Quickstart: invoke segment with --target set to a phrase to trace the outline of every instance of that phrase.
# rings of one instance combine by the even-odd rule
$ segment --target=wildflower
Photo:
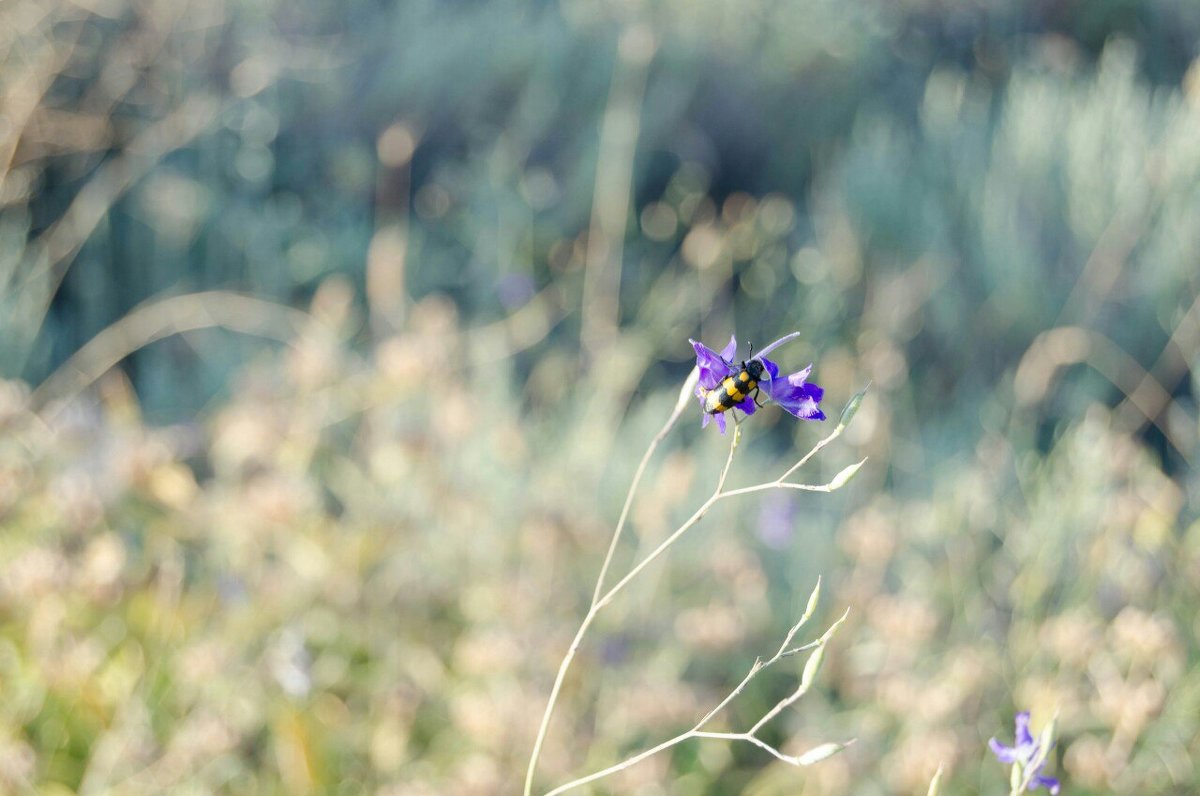
[[[794,497],[785,490],[774,490],[766,495],[761,503],[758,518],[758,538],[770,549],[781,550],[787,547],[795,531],[797,519],[797,506]]]
[[[1059,781],[1055,778],[1042,776],[1041,772],[1052,745],[1052,731],[1043,734],[1043,737],[1035,740],[1029,730],[1030,712],[1019,712],[1015,718],[1015,745],[1011,747],[1003,745],[994,737],[989,740],[989,747],[1001,763],[1014,765],[1016,767],[1013,774],[1014,792],[1021,790],[1032,790],[1042,787],[1047,788],[1051,794],[1058,794],[1060,788]]]
[[[806,382],[813,365],[781,378],[777,364],[766,358],[765,354],[800,335],[798,331],[769,344],[745,364],[760,363],[758,376],[767,375],[760,381],[756,379],[758,389],[772,401],[797,418],[808,420],[825,420],[825,415],[818,407],[823,395],[822,387]],[[753,396],[736,393],[741,398],[730,407],[719,406],[715,409],[706,407],[706,397],[712,391],[721,387],[725,378],[742,374],[742,368],[733,362],[737,347],[736,338],[731,336],[729,343],[719,354],[697,341],[690,340],[696,354],[696,362],[700,372],[697,393],[705,412],[702,421],[702,427],[707,425],[711,417],[715,418],[721,433],[726,432],[726,421],[723,413],[728,408],[735,408],[751,416],[757,407]]]

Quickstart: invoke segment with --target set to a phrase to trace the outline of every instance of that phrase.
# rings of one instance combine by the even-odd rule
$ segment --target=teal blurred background
[[[1070,793],[1185,793],[1200,781],[1200,528],[1195,474],[1200,307],[1200,7],[1186,0],[807,2],[203,2],[183,0],[10,0],[0,7],[0,576],[0,790],[20,793],[257,792],[495,793],[516,790],[554,672],[583,613],[629,478],[691,365],[689,339],[764,343],[797,329],[804,337],[779,352],[785,369],[812,363],[832,414],[867,381],[873,387],[848,435],[815,463],[811,484],[868,455],[854,484],[836,495],[771,496],[721,508],[598,622],[571,674],[542,763],[546,787],[611,763],[692,725],[792,623],[819,573],[829,614],[852,609],[813,695],[771,725],[785,750],[857,736],[854,748],[809,770],[787,769],[755,749],[693,743],[613,779],[612,793],[922,793],[941,762],[946,793],[1003,792],[1006,775],[984,746],[1026,708],[1038,726],[1058,711],[1061,738],[1052,765]],[[665,537],[712,488],[724,444],[688,418],[652,466],[618,569]],[[746,485],[781,472],[824,432],[770,410],[753,417],[733,480]],[[779,674],[747,693],[730,726],[749,723],[792,685]]]

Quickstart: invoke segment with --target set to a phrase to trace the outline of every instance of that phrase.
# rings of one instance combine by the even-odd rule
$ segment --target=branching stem
[[[758,674],[788,655],[804,649],[821,650],[845,619],[845,614],[818,640],[801,648],[788,650],[792,638],[809,618],[809,611],[792,629],[780,649],[773,657],[765,661],[757,659],[741,682],[691,729],[614,765],[564,784],[548,792],[545,796],[553,796],[624,770],[652,756],[691,739],[713,739],[750,743],[768,752],[776,758],[793,766],[805,766],[844,748],[847,744],[834,744],[826,748],[817,747],[821,757],[809,759],[813,753],[797,756],[788,755],[758,737],[757,733],[765,724],[807,692],[810,683],[805,681],[789,696],[780,701],[746,732],[712,732],[703,729],[711,720],[735,699]]]
[[[601,610],[607,605],[639,574],[700,521],[712,506],[724,499],[771,489],[793,489],[818,492],[830,492],[840,487],[846,480],[840,476],[825,485],[792,484],[786,480],[842,433],[845,427],[844,421],[779,477],[773,481],[726,491],[725,486],[741,436],[740,427],[735,424],[728,454],[713,492],[688,519],[606,591],[604,585],[635,496],[651,457],[690,403],[699,371],[694,369],[684,384],[673,412],[651,442],[636,470],[596,582],[591,603],[559,667],[539,727],[527,769],[523,794],[531,796],[536,769],[554,711],[567,673],[589,628]],[[776,655],[766,662],[757,661],[743,681],[691,730],[606,769],[552,790],[545,796],[551,796],[619,771],[686,740],[698,737],[717,737],[748,742],[762,747],[778,758],[794,765],[808,764],[802,759],[784,755],[756,737],[755,733],[767,722],[802,696],[809,687],[805,681],[794,693],[780,702],[746,733],[704,733],[701,728],[735,698],[761,669],[785,657],[822,646],[841,620],[818,642],[790,649],[792,638],[811,614],[814,604],[810,604],[803,619],[790,631]]]

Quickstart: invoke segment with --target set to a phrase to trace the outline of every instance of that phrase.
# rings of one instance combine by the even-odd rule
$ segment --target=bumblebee
[[[709,390],[701,389],[704,412],[713,415],[718,415],[736,407],[748,397],[752,397],[757,407],[762,405],[758,403],[759,383],[765,367],[761,360],[751,358],[740,363],[736,370],[732,363],[726,362],[730,372],[717,387]]]

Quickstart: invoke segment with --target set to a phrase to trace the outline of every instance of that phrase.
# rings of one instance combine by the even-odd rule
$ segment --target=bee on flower
[[[808,420],[824,420],[826,415],[818,408],[824,392],[820,386],[806,382],[813,365],[786,376],[781,376],[777,365],[764,355],[801,334],[794,332],[768,345],[755,356],[752,349],[749,358],[735,365],[736,338],[731,336],[729,343],[719,354],[701,343],[690,339],[695,352],[699,376],[697,392],[703,410],[702,427],[714,418],[722,434],[726,432],[726,413],[737,410],[751,416],[761,404],[757,401],[761,394],[797,418]]]

